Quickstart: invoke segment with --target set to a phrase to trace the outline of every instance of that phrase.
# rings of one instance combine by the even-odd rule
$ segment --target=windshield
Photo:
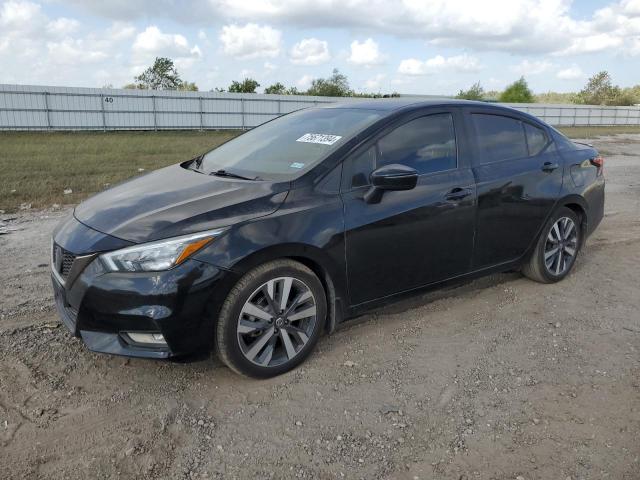
[[[212,174],[217,172],[267,180],[290,180],[299,176],[310,169],[356,134],[382,117],[381,113],[373,110],[320,108],[302,110],[281,117],[253,129],[235,138],[204,155],[197,167],[204,173]]]

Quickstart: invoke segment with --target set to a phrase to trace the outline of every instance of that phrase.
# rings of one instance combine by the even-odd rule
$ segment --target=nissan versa
[[[591,146],[574,143],[533,116],[503,107],[464,101],[410,102],[383,100],[302,110],[281,117],[249,131],[197,158],[126,181],[83,202],[54,232],[52,246],[52,278],[58,310],[66,326],[94,352],[164,359],[214,347],[221,359],[236,372],[255,377],[269,377],[292,369],[307,357],[323,332],[332,332],[341,321],[407,293],[451,281],[518,268],[531,279],[546,283],[558,282],[571,271],[584,240],[602,220],[604,205],[603,160]]]

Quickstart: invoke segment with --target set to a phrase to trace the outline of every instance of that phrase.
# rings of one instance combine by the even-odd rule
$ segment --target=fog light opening
[[[164,336],[160,333],[151,333],[129,332],[125,332],[128,337],[134,342],[138,344],[144,344],[156,346],[167,346]]]

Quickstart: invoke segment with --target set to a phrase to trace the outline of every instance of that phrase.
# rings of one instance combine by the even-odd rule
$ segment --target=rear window
[[[472,116],[475,127],[477,133],[481,156],[481,163],[484,164],[506,160],[528,157],[528,150],[524,130],[520,121],[513,118],[499,115],[485,114],[473,114]]]
[[[317,164],[355,135],[381,118],[383,114],[377,111],[361,109],[321,108],[303,110],[289,114],[257,127],[233,139],[204,155],[198,167],[204,174],[221,170],[251,178],[257,178],[267,180],[289,180],[299,176]]]

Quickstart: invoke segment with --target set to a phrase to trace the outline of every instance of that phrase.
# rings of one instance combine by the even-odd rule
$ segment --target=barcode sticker
[[[312,143],[328,145],[332,145],[342,138],[341,136],[326,134],[307,133],[301,137],[296,140],[297,142]]]

